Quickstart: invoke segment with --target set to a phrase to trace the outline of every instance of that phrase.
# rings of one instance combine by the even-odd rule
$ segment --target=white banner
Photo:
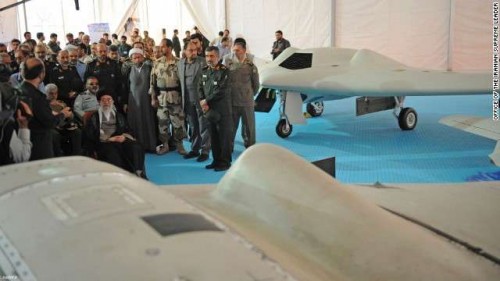
[[[100,38],[101,38],[103,33],[110,33],[110,30],[109,23],[94,23],[88,25],[89,37],[90,35],[91,42],[98,42]]]

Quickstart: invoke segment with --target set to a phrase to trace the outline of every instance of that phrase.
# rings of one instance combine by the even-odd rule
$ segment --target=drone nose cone
[[[284,74],[280,69],[276,67],[271,67],[273,68],[267,68],[259,72],[260,81],[261,85],[265,86],[266,87],[270,87],[274,86],[281,85],[288,79],[286,79],[287,75]]]

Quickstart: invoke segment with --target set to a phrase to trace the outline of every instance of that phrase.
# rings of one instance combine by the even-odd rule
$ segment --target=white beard
[[[107,108],[101,108],[101,110],[103,114],[103,116],[107,119],[105,120],[109,120],[112,112],[113,111],[111,107]]]

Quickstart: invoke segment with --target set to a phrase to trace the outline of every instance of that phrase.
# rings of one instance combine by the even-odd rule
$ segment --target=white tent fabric
[[[191,14],[198,28],[205,37],[210,41],[218,35],[218,31],[225,29],[226,21],[226,15],[225,0],[182,0],[182,2]]]
[[[130,32],[129,28],[129,19],[133,17],[134,17],[139,1],[140,0],[133,0],[129,5],[126,11],[122,16],[121,20],[119,21],[117,26],[115,30],[115,33],[120,34],[126,34],[128,37]]]
[[[490,66],[487,58],[492,56],[488,43],[491,39],[491,3],[487,1],[461,0],[365,0],[359,1],[337,0],[336,11],[337,15],[335,29],[337,47],[367,48],[379,52],[411,66],[433,69],[474,70],[488,70]]]
[[[228,27],[231,31],[233,39],[240,36],[245,38],[249,47],[249,51],[261,58],[272,59],[270,53],[272,45],[275,40],[275,31],[282,30],[284,37],[290,41],[292,45],[301,48],[319,47],[330,46],[331,42],[332,10],[332,0],[311,0],[307,1],[299,0],[255,0],[250,2],[243,0],[232,0],[227,2],[228,6]]]
[[[491,70],[493,52],[492,49],[492,3],[488,1],[455,0],[453,23],[451,33],[452,37],[451,44],[451,55],[450,68],[456,70]]]
[[[155,39],[157,43],[163,37],[162,30],[165,29],[166,37],[171,38],[174,29],[179,29],[179,37],[183,37],[183,30],[191,30],[196,23],[185,5],[182,4],[183,0],[139,0],[138,8],[136,14],[141,21],[140,26],[140,30],[148,30],[151,37]]]
[[[18,12],[17,7],[0,12],[0,42],[6,43],[10,42],[10,40],[14,38],[18,38],[19,33],[17,28],[18,24],[17,16]],[[0,0],[0,9],[14,3],[18,1],[15,0]]]
[[[119,28],[118,24],[119,25],[123,17],[130,5],[135,0],[115,0],[111,1],[95,1],[94,13],[95,13],[94,23],[109,23],[110,31],[113,32]],[[82,7],[84,3],[80,0],[80,7]],[[76,11],[73,6],[71,10]],[[88,29],[84,29],[85,32]],[[92,22],[87,22],[88,24]]]
[[[338,47],[357,48],[364,48],[379,52],[410,66],[443,69],[447,69],[448,39],[450,19],[449,8],[450,0],[367,0],[359,1],[337,0],[336,21],[336,43]]]

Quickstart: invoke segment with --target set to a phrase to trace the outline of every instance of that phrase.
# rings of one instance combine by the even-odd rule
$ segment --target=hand
[[[118,135],[116,136],[111,137],[107,140],[110,142],[114,142],[123,143],[125,141],[126,137],[122,135]]]
[[[204,99],[200,101],[200,105],[203,112],[207,112],[209,109],[208,102],[207,104],[206,99]]]
[[[26,117],[32,117],[33,115],[33,113],[29,105],[23,101],[19,101],[19,105],[22,107],[21,110],[22,111],[21,113]]]
[[[123,108],[124,113],[127,113],[128,111],[128,106],[129,105],[125,104],[124,103]]]
[[[16,112],[17,117],[16,119],[18,123],[20,129],[24,129],[28,128],[28,124],[29,122],[27,118],[28,117],[23,116],[21,112],[22,111],[18,109]]]
[[[154,98],[152,98],[151,101],[151,106],[154,108],[158,108],[159,104],[159,103],[158,99]]]
[[[73,115],[72,111],[71,113],[71,109],[70,107],[66,107],[62,109],[61,113],[63,113],[65,118],[66,119],[71,118]]]
[[[74,98],[76,96],[76,92],[74,91],[72,91],[68,93],[70,99],[71,97],[71,99]]]

